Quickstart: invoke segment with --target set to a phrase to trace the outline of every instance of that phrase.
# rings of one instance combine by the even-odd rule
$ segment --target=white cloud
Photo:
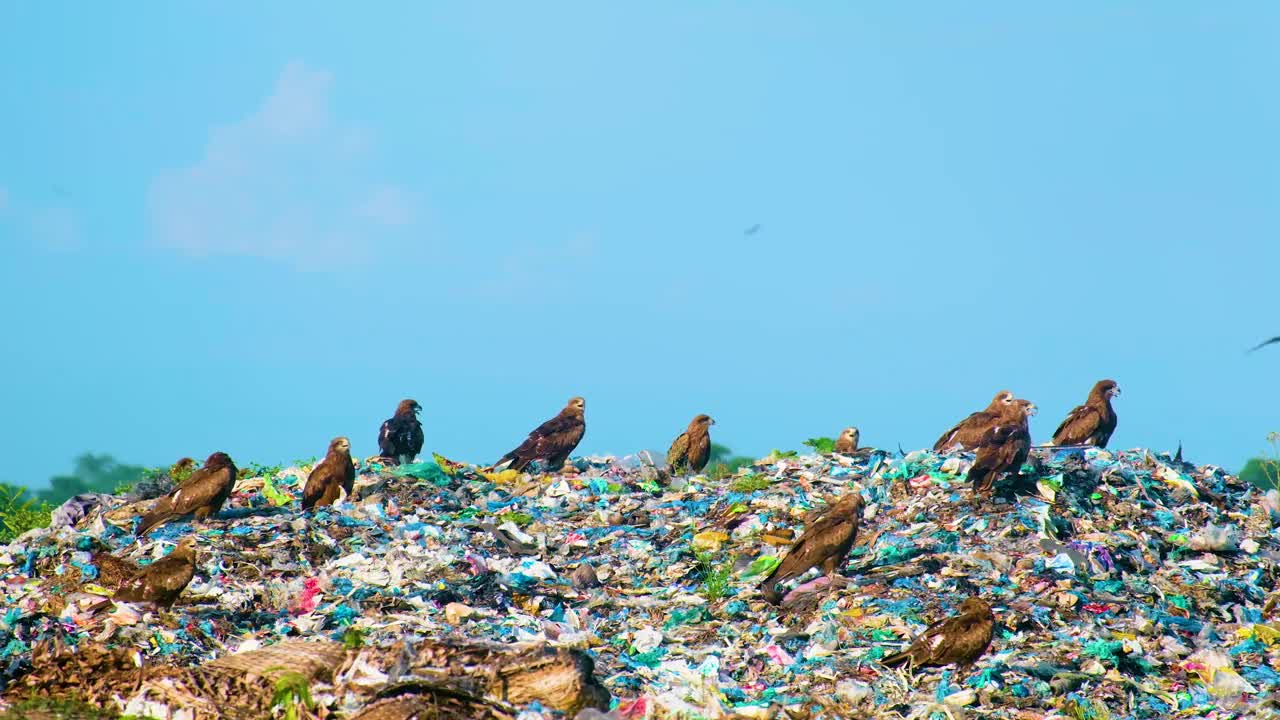
[[[253,112],[240,121],[213,129],[199,161],[187,167],[163,172],[152,182],[148,198],[154,243],[193,255],[236,254],[278,259],[309,267],[323,267],[367,256],[379,241],[412,224],[416,214],[412,194],[374,175],[369,167],[374,144],[372,135],[362,128],[345,126],[333,117],[330,106],[331,74],[294,62],[284,68],[271,95]]]

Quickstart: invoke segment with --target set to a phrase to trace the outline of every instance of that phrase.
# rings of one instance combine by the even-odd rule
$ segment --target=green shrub
[[[24,489],[4,485],[0,485],[0,543],[7,544],[31,529],[46,527],[50,524],[52,508],[49,504],[29,497]]]

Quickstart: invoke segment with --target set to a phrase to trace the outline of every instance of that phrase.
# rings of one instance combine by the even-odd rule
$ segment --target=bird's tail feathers
[[[886,657],[880,660],[880,664],[889,667],[896,667],[907,664],[911,657],[910,650],[905,650]]]
[[[173,515],[166,509],[158,509],[143,516],[135,532],[135,537],[141,537],[167,520]]]

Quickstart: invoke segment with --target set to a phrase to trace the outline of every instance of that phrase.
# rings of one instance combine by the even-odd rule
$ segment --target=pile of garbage
[[[61,526],[29,532],[1,551],[0,686],[9,705],[34,693],[75,695],[119,714],[163,718],[235,717],[410,717],[404,707],[436,708],[434,717],[725,718],[894,717],[1073,718],[1280,717],[1280,594],[1274,590],[1280,549],[1280,498],[1213,466],[1196,467],[1161,452],[1035,449],[1020,475],[997,484],[995,496],[974,499],[964,477],[973,456],[872,452],[805,456],[776,453],[728,477],[666,477],[642,457],[580,458],[556,474],[491,472],[441,459],[394,468],[362,463],[353,500],[304,514],[297,503],[309,468],[297,467],[241,480],[223,512],[204,522],[173,522],[136,541],[132,525],[151,500],[117,497],[66,512]],[[866,504],[858,540],[839,578],[802,577],[779,608],[764,602],[757,587],[816,513],[849,491],[862,493]],[[103,548],[140,563],[161,557],[190,533],[197,537],[201,561],[195,579],[172,609],[108,601],[90,553]],[[994,607],[998,627],[991,647],[972,669],[889,669],[878,663],[973,595]]]

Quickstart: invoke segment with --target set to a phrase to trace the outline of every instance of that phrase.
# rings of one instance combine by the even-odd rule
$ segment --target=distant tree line
[[[113,493],[126,491],[144,475],[144,466],[121,463],[110,454],[85,452],[74,459],[74,470],[69,474],[52,476],[46,488],[34,490],[0,482],[8,495],[21,494],[31,500],[57,506],[73,496],[84,493]]]

